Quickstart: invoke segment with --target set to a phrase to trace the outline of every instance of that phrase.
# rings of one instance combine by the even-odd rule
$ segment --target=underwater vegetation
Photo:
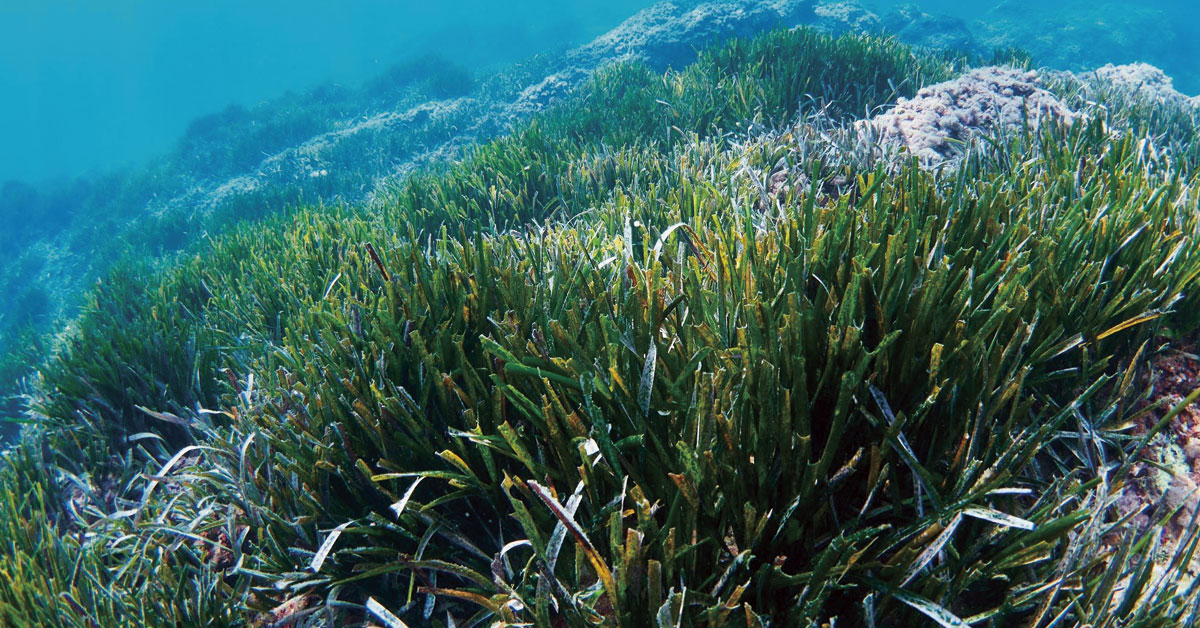
[[[1151,360],[1200,328],[1196,118],[1189,104],[1101,88],[1069,76],[1049,77],[1045,88],[1083,114],[1069,123],[1044,120],[960,146],[957,160],[933,167],[857,132],[854,122],[968,71],[969,60],[911,49],[886,37],[828,35],[800,28],[721,43],[685,69],[658,72],[635,60],[606,67],[559,105],[455,160],[396,181],[373,205],[304,205],[232,228],[173,265],[120,263],[97,285],[61,346],[39,367],[27,432],[0,460],[0,623],[47,626],[810,626],[1192,625],[1200,615],[1193,533],[1165,542],[1163,523],[1192,516],[1187,499],[1153,507],[1144,526],[1114,506],[1148,444],[1199,395],[1164,405],[1145,382]]]
[[[53,337],[77,315],[85,292],[121,258],[160,259],[167,263],[238,222],[268,215],[294,204],[371,203],[389,184],[429,165],[457,158],[463,149],[505,133],[569,93],[601,66],[617,60],[643,60],[651,69],[682,68],[695,59],[696,50],[734,36],[748,36],[777,27],[808,26],[834,34],[886,32],[919,49],[964,52],[982,60],[992,57],[992,48],[1006,48],[1005,57],[1013,60],[1014,46],[1034,51],[1031,61],[1056,68],[1089,71],[1104,64],[1138,59],[1164,66],[1186,91],[1195,85],[1187,59],[1190,23],[1167,16],[1187,9],[1158,0],[1127,11],[1118,5],[1075,2],[1049,9],[1023,2],[1005,2],[991,9],[924,2],[925,9],[959,14],[928,13],[912,3],[868,7],[854,0],[724,0],[717,2],[692,1],[656,3],[590,43],[563,53],[544,54],[493,74],[476,76],[444,59],[429,56],[403,63],[359,86],[330,83],[252,106],[236,106],[196,120],[172,151],[140,167],[31,186],[17,181],[0,184],[0,241],[11,253],[0,260],[0,377],[0,418],[18,416],[14,397],[28,392],[28,337],[54,347]],[[1127,76],[1153,87],[1171,78]],[[1047,15],[1063,28],[1044,29]]]

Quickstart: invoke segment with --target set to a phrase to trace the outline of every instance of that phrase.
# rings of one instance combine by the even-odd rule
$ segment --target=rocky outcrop
[[[983,52],[971,31],[963,20],[956,17],[926,13],[917,4],[904,4],[897,7],[884,16],[881,23],[883,31],[896,35],[900,40],[911,45],[926,48],[974,53]]]
[[[1111,62],[1151,61],[1177,77],[1189,90],[1200,89],[1200,72],[1192,61],[1200,51],[1200,42],[1196,42],[1194,23],[1175,14],[1161,4],[1082,0],[1062,0],[1058,2],[1039,0],[1009,0],[999,2],[980,19],[971,24],[975,36],[986,49],[1015,47],[1028,51],[1038,65],[1079,72]],[[1191,10],[1181,7],[1174,9],[1175,13]]]
[[[881,21],[878,15],[865,8],[855,0],[834,0],[819,3],[814,9],[814,16],[810,25],[833,33],[850,32],[866,33],[879,31],[881,27]]]
[[[1193,526],[1200,504],[1200,409],[1200,403],[1182,404],[1200,382],[1200,359],[1196,355],[1197,347],[1193,344],[1179,345],[1176,340],[1174,348],[1167,349],[1152,359],[1150,367],[1143,377],[1149,395],[1145,402],[1147,412],[1140,414],[1132,429],[1134,437],[1142,437],[1160,427],[1161,431],[1150,440],[1132,465],[1129,479],[1114,488],[1116,513],[1124,518],[1127,526],[1138,532],[1144,532],[1157,521],[1166,518],[1160,539],[1165,556],[1173,556]],[[1173,409],[1182,406],[1181,411],[1164,426],[1155,427]],[[1192,557],[1190,573],[1196,574],[1200,557]]]
[[[1053,119],[1070,125],[1078,116],[1051,93],[1041,87],[1037,73],[1002,67],[986,67],[973,70],[953,80],[923,88],[911,99],[901,99],[894,108],[869,120],[858,123],[859,129],[876,137],[882,144],[905,149],[927,165],[935,165],[960,157],[978,136],[1021,130],[1026,123],[1035,130],[1045,121]]]
[[[1200,97],[1190,97],[1175,89],[1173,79],[1157,67],[1144,63],[1134,63],[1121,65],[1107,64],[1092,71],[1078,74],[1079,79],[1097,81],[1112,89],[1129,96],[1144,98],[1159,102],[1184,106],[1200,106]]]
[[[561,101],[605,64],[634,59],[657,69],[685,66],[696,58],[698,49],[733,36],[749,36],[765,30],[806,25],[836,33],[876,31],[881,19],[853,0],[769,0],[732,0],[661,2],[634,15],[613,30],[548,65],[545,74],[531,78],[507,100],[483,100],[477,95],[425,103],[400,111],[375,112],[341,124],[338,129],[266,157],[254,171],[194,188],[184,200],[195,207],[213,208],[237,196],[286,184],[304,189],[307,196],[324,197],[332,193],[349,200],[367,199],[380,181],[407,174],[432,161],[453,157],[472,144],[504,132],[515,124]],[[369,175],[376,183],[340,184],[342,173],[352,169],[356,176]],[[398,138],[421,138],[406,143]]]
[[[744,0],[721,0],[713,2],[661,2],[636,14],[608,33],[568,55],[573,64],[594,67],[611,60],[638,59],[658,68],[683,65],[695,58],[696,50],[719,39],[758,32],[771,28],[809,23],[813,20],[815,3],[811,0],[778,0],[774,2],[752,2]]]
[[[661,2],[636,14],[615,29],[569,54],[568,58],[575,64],[594,67],[607,61],[623,59],[638,59],[658,69],[687,64],[695,58],[697,50],[730,36],[746,36],[773,28],[805,25],[834,33],[855,32],[862,33],[879,31],[882,25],[879,16],[865,8],[855,0],[724,0],[702,1]]]
[[[513,114],[517,116],[532,114],[568,97],[573,90],[591,76],[591,72],[586,67],[571,66],[547,76],[539,82],[530,85],[523,90],[512,106]]]
[[[1185,109],[1200,108],[1200,97],[1190,97],[1175,89],[1172,79],[1156,67],[1143,63],[1121,65],[1109,64],[1092,71],[1075,74],[1056,71],[1035,72],[995,66],[975,69],[954,80],[922,88],[913,99],[900,99],[894,108],[855,125],[857,130],[886,147],[901,149],[917,157],[924,166],[935,166],[959,158],[981,136],[1005,135],[1022,130],[1027,123],[1033,131],[1049,120],[1069,125],[1085,116],[1085,99],[1112,103],[1114,97],[1150,100]],[[1077,94],[1070,99],[1079,110],[1075,110],[1043,85],[1043,77],[1058,93]]]

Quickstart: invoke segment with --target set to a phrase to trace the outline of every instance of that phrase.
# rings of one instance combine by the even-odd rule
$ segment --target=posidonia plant
[[[0,606],[12,621],[50,625],[482,625],[593,626],[1022,625],[1173,626],[1196,621],[1197,598],[1187,574],[1197,537],[1184,538],[1172,560],[1157,565],[1158,528],[1135,529],[1110,506],[1147,435],[1127,429],[1147,409],[1138,377],[1161,337],[1195,334],[1200,227],[1193,161],[1145,149],[1146,133],[1115,132],[1116,116],[997,139],[952,168],[932,171],[868,148],[840,123],[951,74],[955,67],[880,39],[833,38],[797,30],[726,44],[684,71],[659,77],[634,64],[605,69],[575,99],[460,162],[406,180],[377,208],[308,207],[235,229],[173,268],[152,272],[132,265],[98,287],[69,347],[45,366],[37,411],[45,426],[7,456],[0,521],[12,538],[0,556]]]

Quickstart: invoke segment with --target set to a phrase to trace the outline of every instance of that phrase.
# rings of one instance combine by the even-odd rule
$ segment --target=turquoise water
[[[1035,60],[1050,67],[1079,71],[1107,63],[1146,62],[1158,66],[1174,77],[1178,87],[1191,94],[1200,93],[1200,12],[1193,0],[1149,0],[1134,2],[1107,0],[1002,0],[998,1],[926,0],[914,3],[879,0],[867,3],[882,14],[897,6],[917,6],[924,11],[958,17],[966,23],[983,46],[1000,43],[1017,46],[1034,54]]]
[[[36,181],[137,163],[172,146],[192,119],[236,103],[246,106],[323,82],[355,84],[403,59],[431,51],[475,70],[586,42],[652,2],[645,0],[514,0],[510,1],[466,0],[454,3],[373,0],[339,3],[304,0],[181,2],[70,0],[10,0],[0,4],[0,123],[4,139],[0,155],[0,180]],[[993,18],[998,4],[1006,16],[1027,16],[1031,32],[1015,32],[1016,39],[1041,52],[1053,52],[1055,44],[1038,25],[1049,20],[1052,28],[1094,28],[1107,17],[1118,47],[1082,51],[1086,59],[1107,58],[1113,62],[1150,61],[1176,75],[1181,87],[1200,92],[1200,80],[1193,76],[1200,26],[1194,3],[1172,0],[1133,3],[1068,1],[1055,3],[1008,0],[999,3],[925,0],[920,9],[972,21]],[[900,2],[865,2],[882,16]]]
[[[433,52],[472,68],[504,63],[585,41],[612,27],[649,2],[642,0],[615,0],[599,3],[588,0],[465,0],[451,4],[405,0],[334,2],[314,0],[227,0],[171,2],[144,0],[8,0],[0,3],[0,124],[4,139],[0,155],[0,179],[40,180],[138,161],[169,148],[192,119],[234,103],[249,105],[322,82],[357,83],[413,55]]]

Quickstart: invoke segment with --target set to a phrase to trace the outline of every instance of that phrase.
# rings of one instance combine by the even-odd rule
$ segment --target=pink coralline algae
[[[1172,78],[1155,66],[1144,63],[1133,63],[1122,65],[1108,64],[1095,70],[1094,75],[1103,82],[1118,90],[1157,101],[1183,105],[1200,106],[1200,97],[1190,97],[1175,89]]]
[[[1052,119],[1069,125],[1080,116],[1051,93],[1040,87],[1037,73],[1002,67],[986,67],[973,70],[953,80],[923,88],[911,99],[900,99],[894,108],[871,119],[858,123],[858,129],[873,132],[882,145],[904,147],[926,165],[936,165],[959,157],[977,136],[1013,133],[1028,124],[1031,130],[1036,130],[1044,121]]]

